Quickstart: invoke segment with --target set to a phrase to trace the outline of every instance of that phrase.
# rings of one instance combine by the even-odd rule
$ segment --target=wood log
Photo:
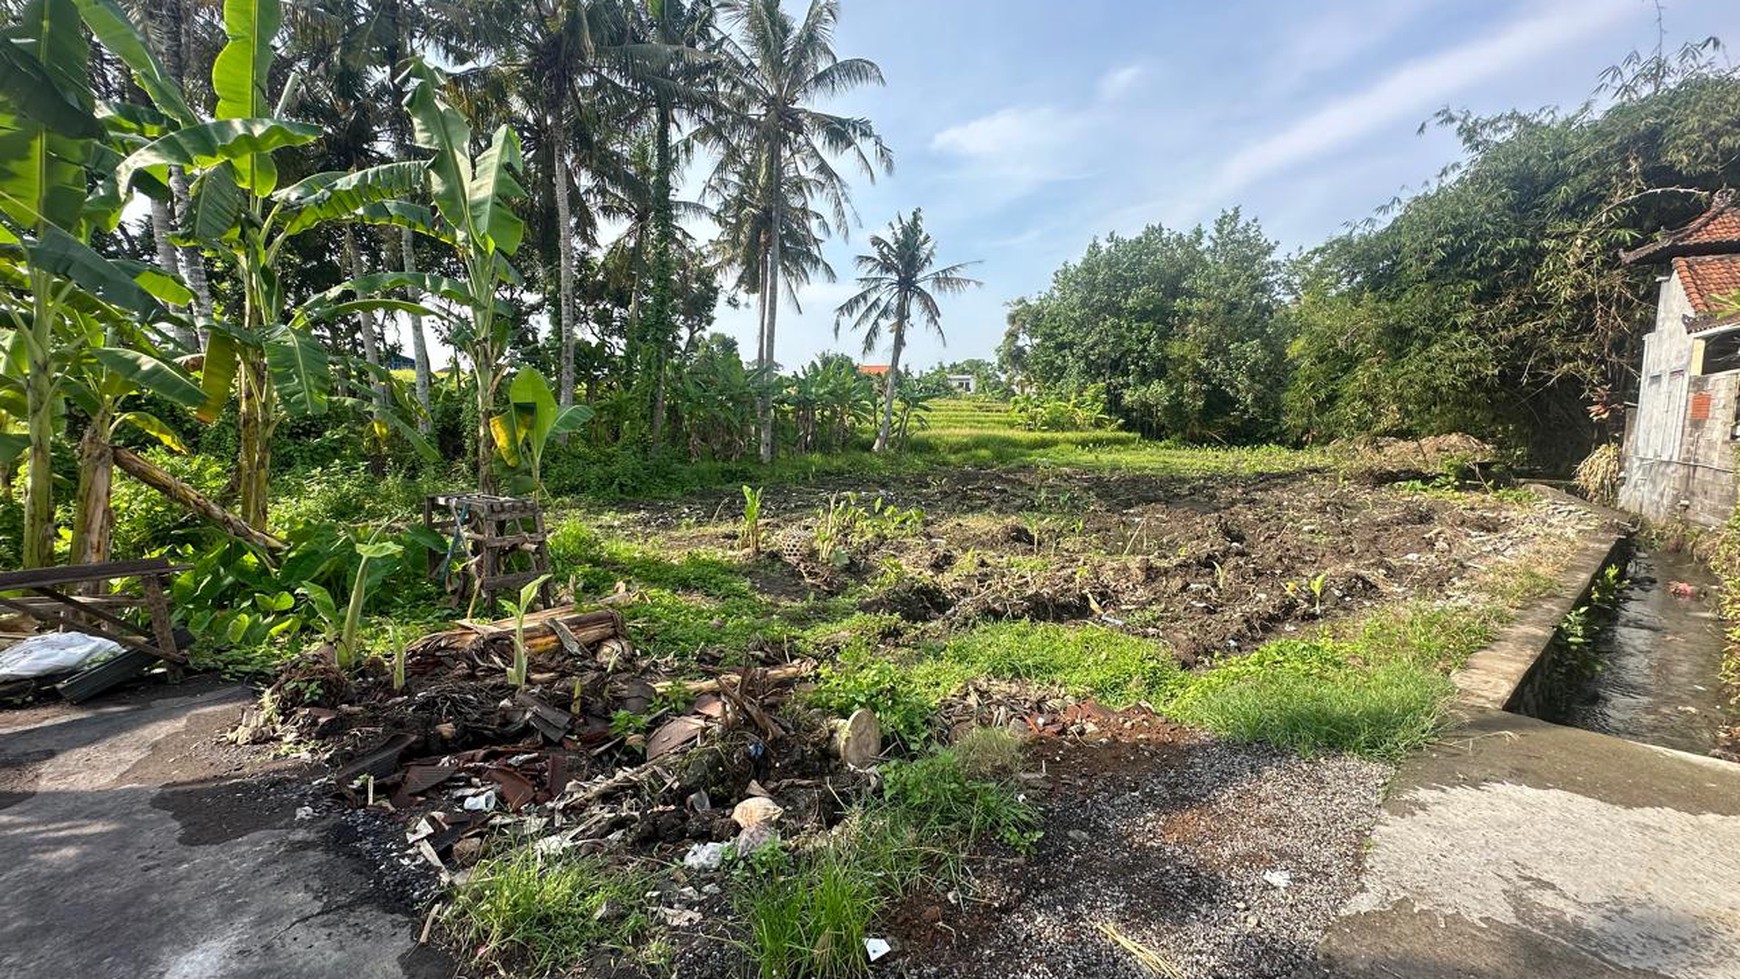
[[[729,673],[711,679],[690,681],[670,680],[654,683],[653,687],[661,693],[681,689],[693,696],[705,693],[718,693],[722,691],[721,681],[729,683],[733,691],[740,689],[743,681],[743,673]],[[805,675],[814,669],[815,663],[808,661],[800,661],[759,671],[759,676],[764,682],[779,683]]]
[[[557,620],[582,646],[594,647],[608,639],[626,637],[621,614],[608,608],[580,613],[574,605],[531,614],[526,617],[523,632],[528,653],[545,654],[562,649],[561,636],[549,623]],[[427,635],[417,640],[407,648],[407,654],[439,650],[462,653],[490,641],[511,641],[514,631],[514,619],[508,618],[486,623],[463,623],[452,629]]]
[[[131,476],[233,536],[270,552],[282,552],[288,546],[283,540],[256,528],[164,470],[125,448],[117,446],[113,448],[113,459],[116,465]]]

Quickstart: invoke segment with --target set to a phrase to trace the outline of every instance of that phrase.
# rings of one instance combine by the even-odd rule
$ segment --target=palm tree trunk
[[[179,260],[176,249],[170,239],[173,222],[170,202],[150,197],[150,223],[159,267],[167,274],[173,276],[179,271]],[[198,343],[197,333],[191,326],[178,324],[174,329],[174,336],[178,345],[186,352],[195,351]]]
[[[775,342],[779,296],[779,285],[781,250],[780,208],[776,204],[770,224],[772,232],[768,258],[768,269],[764,279],[767,288],[766,311],[764,327],[764,367],[768,370],[767,380],[771,382],[775,363]],[[761,418],[760,459],[763,464],[771,464],[775,455],[775,438],[773,392],[770,383],[762,392],[760,411]]]
[[[178,88],[185,89],[185,52],[188,39],[189,25],[183,0],[157,0],[149,36],[168,76]],[[212,299],[200,249],[196,246],[186,245],[178,250],[179,262],[165,265],[165,271],[173,273],[178,263],[183,280],[194,295],[194,312],[202,319],[210,318],[212,311]],[[185,226],[190,212],[190,187],[184,171],[178,167],[170,167],[169,180],[174,206],[174,217]]]
[[[431,430],[431,366],[422,316],[413,314],[410,318],[410,330],[413,349],[416,400],[422,410],[417,422],[419,431],[426,434]],[[413,232],[408,228],[400,228],[400,250],[402,271],[408,274],[416,272]],[[406,299],[416,303],[422,296],[416,288],[406,287]]]
[[[893,409],[899,374],[899,365],[904,339],[904,316],[902,320],[893,324],[893,342],[888,371],[885,380],[881,418],[877,437],[873,445],[873,452],[882,453],[888,448],[892,423]]]
[[[553,101],[551,126],[552,132],[553,186],[558,228],[558,299],[559,363],[558,404],[564,407],[574,404],[576,339],[575,335],[573,230],[571,220],[566,152],[566,115],[559,93]]]
[[[203,257],[199,248],[193,245],[180,247],[180,265],[184,281],[194,296],[194,311],[202,320],[211,318],[213,308],[210,287],[203,263]],[[170,172],[170,184],[178,218],[184,223],[188,220],[191,204],[189,183],[184,172],[179,168],[171,167]]]
[[[365,361],[375,370],[371,374],[370,383],[376,418],[383,413],[388,403],[388,391],[385,383],[378,372],[382,367],[378,338],[373,313],[365,310],[358,313],[358,320]],[[348,276],[353,279],[360,278],[365,272],[353,225],[346,223],[343,228],[342,235],[343,254]]]

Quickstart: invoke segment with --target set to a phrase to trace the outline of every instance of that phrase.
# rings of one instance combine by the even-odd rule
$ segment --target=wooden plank
[[[38,585],[33,587],[39,594],[73,610],[119,628],[127,630],[137,635],[149,638],[150,634],[146,629],[97,608],[86,605],[80,601],[48,587]]]
[[[80,583],[151,574],[165,575],[187,570],[192,565],[172,565],[164,558],[153,558],[77,565],[69,565],[0,573],[0,590],[9,590]]]
[[[162,582],[158,577],[150,576],[142,581],[146,607],[156,645],[161,649],[175,656],[178,660],[182,658],[180,651],[177,646],[167,600],[162,587]]]
[[[490,592],[507,589],[517,589],[541,576],[543,572],[535,571],[491,575],[481,579],[481,587],[485,592]]]

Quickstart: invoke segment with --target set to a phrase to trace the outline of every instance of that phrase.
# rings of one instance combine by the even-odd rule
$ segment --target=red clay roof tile
[[[1740,255],[1680,257],[1673,259],[1673,269],[1687,295],[1693,310],[1702,317],[1725,317],[1732,314],[1718,307],[1718,300],[1725,295],[1740,292]]]

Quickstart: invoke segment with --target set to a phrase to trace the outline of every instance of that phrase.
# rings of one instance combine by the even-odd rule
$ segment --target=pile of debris
[[[237,732],[238,740],[314,742],[333,769],[331,791],[349,805],[393,812],[406,823],[407,840],[424,859],[446,872],[466,866],[480,854],[485,831],[508,830],[542,848],[595,850],[721,844],[780,825],[802,832],[832,826],[870,782],[865,771],[882,747],[873,715],[834,723],[792,705],[792,694],[813,665],[806,661],[722,671],[706,679],[661,678],[656,664],[639,661],[614,609],[583,612],[571,606],[486,624],[463,623],[415,641],[405,649],[401,684],[386,664],[347,678],[318,656],[286,670]],[[525,682],[514,673],[518,646],[525,650]]]
[[[1413,439],[1382,437],[1364,437],[1335,443],[1332,448],[1351,458],[1348,475],[1373,484],[1432,478],[1447,475],[1457,478],[1485,479],[1498,460],[1498,452],[1494,446],[1470,435],[1459,432]]]

